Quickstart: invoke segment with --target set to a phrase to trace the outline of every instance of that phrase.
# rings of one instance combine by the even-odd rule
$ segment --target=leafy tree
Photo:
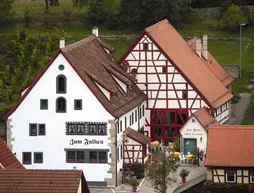
[[[166,193],[168,187],[171,183],[175,181],[174,174],[176,171],[178,167],[175,160],[169,153],[169,152],[162,150],[164,151],[156,151],[152,154],[152,158],[146,162],[146,175],[152,186],[157,193]]]
[[[1,24],[5,23],[11,19],[13,15],[12,5],[14,1],[15,0],[1,0],[0,3],[0,24]]]
[[[49,5],[52,7],[59,6],[59,0],[45,0],[46,9],[48,10],[49,9]]]
[[[189,5],[189,1],[187,0],[169,0],[171,1],[165,0],[142,0],[138,1],[134,0],[121,0],[120,11],[122,17],[125,24],[135,26],[140,28],[144,28],[144,27],[155,23],[161,20],[166,18],[173,24],[178,24],[186,20],[191,12],[191,9]]]
[[[245,16],[243,12],[239,6],[232,4],[234,5],[230,6],[224,14],[221,20],[222,23],[225,28],[231,31],[237,29],[239,25],[239,24],[244,23],[248,23],[248,19],[247,16]]]

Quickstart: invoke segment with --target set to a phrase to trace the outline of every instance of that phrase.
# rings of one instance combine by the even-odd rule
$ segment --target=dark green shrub
[[[26,8],[24,12],[25,26],[28,27],[29,27],[30,23],[31,25],[32,17],[31,12],[28,10],[27,5]]]

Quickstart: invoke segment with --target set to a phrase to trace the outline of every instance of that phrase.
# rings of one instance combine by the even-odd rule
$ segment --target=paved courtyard
[[[178,169],[175,175],[176,181],[175,183],[171,183],[173,184],[168,188],[167,193],[173,193],[175,189],[179,186],[181,186],[181,178],[179,175],[180,170],[183,168],[184,168],[191,172],[187,178],[187,182],[197,177],[205,174],[206,173],[206,169],[203,165],[203,164],[199,167],[193,165],[189,165],[185,164],[187,165],[181,165]],[[128,193],[132,192],[132,187],[127,184],[112,189],[108,188],[90,188],[90,192],[93,193]],[[142,193],[155,193],[148,180],[146,179],[144,179],[138,190],[137,192]]]

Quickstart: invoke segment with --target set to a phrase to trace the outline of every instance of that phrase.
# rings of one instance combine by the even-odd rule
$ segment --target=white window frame
[[[236,173],[234,173],[234,181],[228,181],[227,177],[228,179],[228,173],[226,173],[226,182],[229,183],[236,183]]]
[[[254,181],[252,181],[252,177],[254,177],[254,175],[251,175],[249,176],[250,180],[249,178],[250,183],[254,183]]]

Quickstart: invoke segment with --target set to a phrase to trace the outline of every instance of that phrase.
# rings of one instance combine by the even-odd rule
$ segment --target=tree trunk
[[[49,9],[48,0],[45,0],[46,8],[47,11]]]

